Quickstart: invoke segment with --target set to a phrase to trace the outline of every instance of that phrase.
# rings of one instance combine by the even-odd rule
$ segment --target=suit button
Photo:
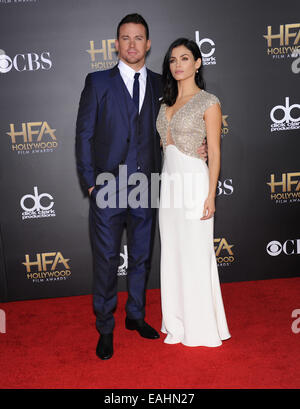
[[[127,143],[131,142],[130,141],[130,138],[127,138]]]
[[[124,160],[121,160],[120,163],[120,165],[124,164]]]

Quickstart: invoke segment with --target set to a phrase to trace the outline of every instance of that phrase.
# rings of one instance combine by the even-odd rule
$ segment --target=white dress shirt
[[[139,112],[141,111],[142,105],[144,100],[146,88],[147,71],[145,65],[138,71],[136,71],[129,66],[125,63],[123,61],[119,60],[118,66],[120,73],[121,76],[124,82],[131,97],[133,97],[134,76],[136,72],[140,73],[139,80]]]

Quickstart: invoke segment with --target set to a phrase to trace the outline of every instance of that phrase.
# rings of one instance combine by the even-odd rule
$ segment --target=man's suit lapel
[[[124,89],[125,85],[122,80],[117,64],[111,71],[110,76],[113,95],[119,107],[119,110],[123,120],[127,127],[129,127],[129,121],[127,109],[123,109],[127,106],[125,96],[126,89]],[[150,90],[152,108],[153,116],[153,122],[154,130],[156,127],[156,119],[160,106],[159,98],[160,96],[160,90],[156,78],[153,76],[151,71],[147,68],[147,87],[150,87],[149,92]]]
[[[127,127],[129,127],[129,120],[127,112],[126,105],[125,97],[124,92],[124,84],[122,79],[117,64],[111,71],[110,75],[113,94],[118,106],[119,106],[119,110],[124,121]]]

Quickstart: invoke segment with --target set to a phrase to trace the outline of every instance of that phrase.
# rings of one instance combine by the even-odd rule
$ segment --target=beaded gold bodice
[[[206,130],[204,118],[204,114],[207,108],[214,104],[220,103],[219,99],[214,95],[203,90],[201,90],[196,94],[186,103],[174,113],[170,121],[168,119],[166,115],[167,104],[162,104],[158,115],[156,125],[162,141],[163,149],[164,151],[168,144],[173,144],[184,154],[198,158],[200,157],[197,151],[201,145],[206,136]]]

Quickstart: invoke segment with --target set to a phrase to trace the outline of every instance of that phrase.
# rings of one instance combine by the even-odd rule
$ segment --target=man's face
[[[120,60],[122,60],[133,68],[141,68],[144,64],[147,51],[150,49],[151,44],[150,40],[146,38],[146,31],[145,27],[141,24],[130,23],[122,24],[119,30],[119,37],[116,41],[116,48],[118,52]]]

